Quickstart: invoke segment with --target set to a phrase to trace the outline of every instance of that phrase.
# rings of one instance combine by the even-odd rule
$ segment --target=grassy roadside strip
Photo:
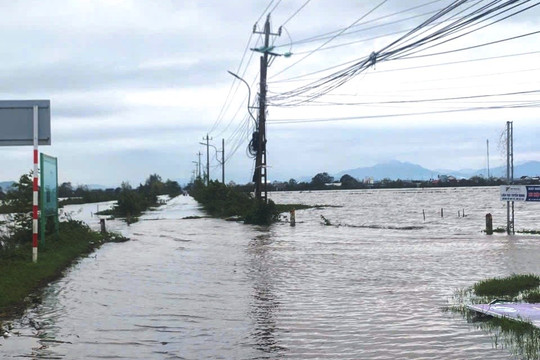
[[[59,236],[53,235],[47,237],[45,244],[40,245],[38,263],[33,263],[31,257],[32,252],[30,243],[22,245],[17,249],[6,254],[2,254],[0,258],[0,318],[7,317],[24,309],[29,301],[29,295],[50,282],[62,276],[62,272],[72,264],[77,258],[87,255],[106,242],[120,242],[129,240],[121,236],[113,234],[103,235],[93,231],[84,223],[72,220],[65,222],[60,222]]]

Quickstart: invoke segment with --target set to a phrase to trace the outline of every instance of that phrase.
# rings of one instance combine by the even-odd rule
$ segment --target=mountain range
[[[338,180],[342,176],[347,174],[361,180],[370,177],[377,181],[386,178],[393,180],[401,179],[402,180],[422,180],[437,179],[438,175],[450,175],[459,178],[469,178],[473,176],[487,176],[487,168],[477,170],[471,169],[454,170],[446,169],[428,169],[416,164],[394,160],[384,163],[377,164],[369,167],[363,167],[342,171],[334,175],[334,178]],[[518,178],[522,176],[540,176],[540,161],[529,161],[514,166],[514,178]],[[490,169],[490,176],[497,177],[506,177],[506,166],[501,166]]]

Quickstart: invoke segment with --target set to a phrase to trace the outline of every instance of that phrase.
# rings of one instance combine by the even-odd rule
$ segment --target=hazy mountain
[[[4,192],[10,188],[14,182],[12,181],[2,181],[4,182],[0,182],[0,186]]]
[[[378,164],[372,166],[346,170],[334,175],[337,180],[346,174],[350,175],[360,180],[362,180],[367,177],[371,177],[376,180],[380,180],[386,178],[392,179],[413,180],[428,180],[432,178],[437,178],[438,173],[423,167],[419,165],[406,162],[394,161]]]
[[[451,175],[460,178],[469,178],[473,176],[487,176],[487,171],[485,168],[477,170],[471,169],[453,170],[449,169],[437,169],[431,170],[418,165],[407,162],[391,161],[390,162],[379,164],[369,167],[364,167],[342,171],[338,173],[334,176],[337,180],[346,173],[362,181],[365,177],[371,177],[375,180],[380,180],[386,178],[394,180],[398,179],[405,180],[423,180],[436,179],[438,175]],[[514,178],[518,178],[522,176],[540,176],[540,161],[529,161],[524,163],[514,166]],[[506,166],[502,166],[490,169],[490,175],[496,177],[506,177]]]
[[[522,176],[540,176],[540,161],[529,161],[518,165],[514,165],[514,178],[518,178]],[[500,166],[502,167],[497,167],[493,169],[490,169],[490,174],[493,176],[502,177],[506,177],[506,166]]]

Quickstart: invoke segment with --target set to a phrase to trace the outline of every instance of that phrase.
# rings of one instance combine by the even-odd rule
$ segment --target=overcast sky
[[[252,178],[253,161],[245,152],[254,125],[247,115],[247,87],[227,73],[227,69],[240,74],[251,84],[253,104],[258,90],[259,54],[246,49],[262,46],[260,36],[252,33],[255,22],[260,31],[269,10],[274,33],[284,24],[281,35],[270,38],[277,54],[292,53],[292,57],[276,56],[267,72],[269,97],[289,91],[343,68],[338,65],[370,56],[429,18],[453,1],[345,0],[255,0],[171,1],[55,0],[47,1],[1,1],[0,46],[0,98],[6,100],[51,99],[52,146],[39,147],[42,152],[59,158],[59,182],[116,186],[125,180],[136,186],[153,172],[170,179],[190,179],[198,153],[207,151],[199,143],[208,132],[218,150],[224,137],[227,179],[245,183]],[[366,166],[389,160],[409,161],[430,168],[482,168],[486,166],[486,139],[491,140],[491,166],[501,165],[504,159],[499,141],[507,121],[514,121],[515,162],[540,159],[538,104],[540,97],[540,33],[540,5],[507,19],[414,55],[451,51],[445,54],[379,62],[332,92],[303,106],[285,107],[275,99],[268,110],[268,156],[269,180],[284,180]],[[14,180],[32,168],[32,147],[1,147],[0,181]],[[519,38],[463,51],[454,50],[527,34]],[[212,149],[211,177],[222,176]],[[520,105],[521,107],[470,111],[464,109]],[[327,72],[310,73],[336,66]]]

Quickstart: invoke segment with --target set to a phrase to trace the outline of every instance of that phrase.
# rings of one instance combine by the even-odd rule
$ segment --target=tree
[[[145,210],[147,205],[146,200],[140,193],[132,189],[131,185],[127,182],[122,182],[118,201],[115,209],[117,213],[128,218],[132,216],[138,216],[141,212]]]
[[[8,216],[9,224],[7,227],[8,233],[0,242],[0,247],[3,251],[9,248],[15,248],[25,241],[30,241],[32,232],[32,217],[33,195],[33,173],[21,175],[19,182],[14,183],[11,190],[6,194],[4,202],[5,210],[11,214]]]
[[[340,181],[342,184],[342,188],[347,189],[352,189],[360,187],[360,182],[353,177],[347,174],[346,174],[341,177]]]
[[[73,188],[71,182],[63,182],[58,188],[58,196],[66,198],[67,197],[72,197],[73,195]]]
[[[172,198],[177,196],[181,194],[182,193],[182,189],[180,185],[179,185],[177,181],[167,180],[165,184],[165,192]]]
[[[311,185],[312,187],[317,189],[321,189],[325,188],[325,184],[334,182],[334,178],[324,171],[323,173],[319,173],[312,178]]]
[[[290,190],[294,190],[298,187],[298,183],[295,179],[291,178],[287,183],[287,189]]]

